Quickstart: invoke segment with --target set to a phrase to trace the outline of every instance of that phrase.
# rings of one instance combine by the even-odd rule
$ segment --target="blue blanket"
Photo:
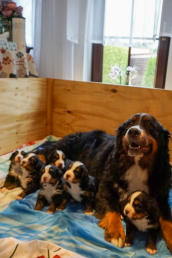
[[[10,203],[9,207],[0,213],[0,238],[9,237],[13,237],[22,240],[31,240],[35,239],[44,240],[48,240],[65,248],[87,257],[93,257],[97,258],[104,257],[152,257],[145,251],[145,235],[139,233],[133,246],[131,247],[120,249],[109,243],[104,240],[104,234],[102,229],[97,224],[98,220],[93,216],[83,214],[83,207],[76,203],[70,203],[65,210],[57,212],[53,215],[48,214],[44,211],[36,211],[33,209],[35,204],[38,192],[28,196],[22,200],[17,200]],[[158,253],[153,257],[172,257],[166,247],[164,240],[159,240],[157,245],[158,247]],[[170,200],[172,200],[172,194]]]
[[[104,240],[104,231],[97,225],[98,221],[94,216],[84,214],[84,209],[79,203],[71,203],[62,211],[57,211],[55,214],[51,215],[43,211],[35,211],[34,208],[38,192],[29,195],[22,200],[16,200],[11,202],[7,208],[0,213],[0,238],[4,238],[11,237],[25,241],[36,239],[43,240],[47,240],[62,247],[75,252],[86,257],[96,258],[105,257],[132,257],[136,258],[147,257],[153,257],[150,255],[146,252],[145,245],[146,238],[144,233],[138,233],[133,246],[124,248],[118,248]],[[166,246],[164,240],[160,239],[157,244],[158,252],[154,257],[165,258],[172,257]],[[171,191],[169,198],[170,204],[172,208],[172,193]]]

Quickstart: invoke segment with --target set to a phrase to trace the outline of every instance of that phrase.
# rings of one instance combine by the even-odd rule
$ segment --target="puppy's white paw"
[[[120,248],[122,248],[124,245],[123,239],[120,237],[118,238],[113,238],[111,239],[111,243],[115,245]]]
[[[91,211],[85,211],[85,214],[88,215],[93,215],[95,213]]]
[[[54,214],[54,212],[49,210],[45,211],[49,214]]]
[[[146,250],[149,254],[156,254],[157,253],[157,249],[154,249],[147,247]]]
[[[20,196],[17,196],[16,199],[17,200],[19,200],[24,199]]]
[[[7,191],[8,189],[5,187],[4,187],[0,189],[1,192],[3,193]]]
[[[131,243],[127,243],[125,242],[124,246],[126,247],[130,247],[132,244]]]

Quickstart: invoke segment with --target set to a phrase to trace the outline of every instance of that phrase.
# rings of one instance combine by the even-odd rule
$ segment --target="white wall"
[[[171,37],[171,41],[170,45],[168,61],[167,70],[165,86],[165,89],[169,89],[172,90],[172,0],[163,0],[162,11],[161,21],[160,32],[160,36],[164,36]]]
[[[168,62],[167,69],[166,80],[165,85],[165,89],[167,89],[172,90],[172,37],[171,40],[169,52]]]

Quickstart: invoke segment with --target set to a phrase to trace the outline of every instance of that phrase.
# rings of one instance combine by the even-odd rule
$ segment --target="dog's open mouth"
[[[130,141],[128,144],[128,152],[130,156],[134,156],[142,154],[147,153],[150,151],[151,147],[151,146],[146,144],[143,142]]]

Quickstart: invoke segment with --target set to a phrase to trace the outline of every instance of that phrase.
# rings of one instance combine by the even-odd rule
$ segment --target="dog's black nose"
[[[142,133],[141,132],[138,128],[132,127],[134,128],[130,128],[128,131],[128,135],[132,136],[135,137],[133,136],[138,136]]]

